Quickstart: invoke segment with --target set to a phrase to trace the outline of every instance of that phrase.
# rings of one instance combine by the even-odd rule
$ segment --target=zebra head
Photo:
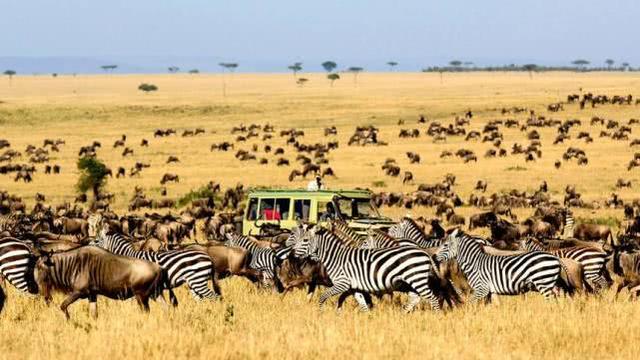
[[[397,239],[404,238],[404,235],[406,224],[404,220],[402,222],[392,225],[388,230],[388,234],[393,237]]]
[[[435,257],[436,261],[441,262],[447,261],[456,258],[458,254],[460,239],[463,235],[459,229],[456,229],[451,232],[446,242],[441,245]]]
[[[370,229],[367,232],[367,236],[366,236],[361,244],[360,248],[365,249],[374,249],[379,247],[378,241],[376,241],[374,230]]]
[[[315,227],[308,230],[301,235],[298,239],[293,246],[293,252],[295,257],[302,259],[306,258],[310,258],[313,260],[317,260],[317,230]]]
[[[108,237],[107,236],[109,229],[108,224],[101,219],[99,223],[93,225],[95,226],[93,230],[94,231],[93,235],[93,239],[90,243],[90,245],[97,246],[110,251],[107,241]],[[88,223],[91,224],[91,221]]]
[[[305,225],[299,225],[297,226],[292,228],[291,231],[290,235],[288,237],[285,242],[285,246],[290,247],[288,246],[293,246],[300,241],[300,240],[304,235],[306,230],[304,226]]]
[[[96,214],[91,214],[88,218],[87,222],[88,224],[88,235],[91,237],[97,237],[99,233],[102,229],[104,227],[105,223],[103,216],[99,213],[94,213]]]

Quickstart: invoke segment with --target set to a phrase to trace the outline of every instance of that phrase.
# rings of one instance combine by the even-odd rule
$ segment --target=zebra
[[[579,263],[583,266],[585,280],[594,288],[602,289],[608,286],[608,282],[603,275],[603,271],[605,271],[605,265],[607,256],[606,252],[591,247],[583,246],[579,246],[550,250],[543,244],[537,240],[528,237],[521,244],[521,249],[528,251],[545,251],[559,258],[567,258],[575,261]]]
[[[341,220],[335,220],[330,223],[330,229],[345,245],[357,248],[361,246],[364,238],[353,229],[349,227],[347,223]]]
[[[251,252],[251,259],[249,267],[262,273],[262,282],[265,287],[269,287],[275,283],[275,269],[278,262],[278,255],[273,249],[261,247],[256,244],[247,236],[242,236],[231,233],[226,233],[227,240],[225,243],[226,246],[239,247]]]
[[[366,239],[362,242],[360,248],[367,249],[386,248],[400,246],[410,246],[419,247],[417,243],[413,241],[408,239],[398,238],[398,239],[378,229],[372,229],[368,231],[368,235]]]
[[[331,287],[320,296],[319,303],[321,307],[331,296],[340,295],[338,307],[348,294],[360,292],[378,294],[382,294],[397,291],[409,292],[409,301],[404,308],[406,312],[412,312],[421,299],[428,299],[432,308],[437,311],[442,310],[439,300],[430,287],[429,281],[433,274],[433,267],[430,257],[421,249],[415,247],[403,246],[380,249],[359,249],[346,246],[332,233],[323,229],[312,228],[294,246],[294,255],[300,258],[309,258],[322,263],[325,267],[332,283]],[[368,307],[363,296],[355,296],[361,310],[367,311]]]
[[[562,239],[570,239],[574,238],[574,235],[575,221],[571,210],[567,209],[565,213],[565,218],[563,231],[562,235]]]
[[[98,225],[99,231],[91,244],[102,248],[115,254],[146,260],[157,264],[165,270],[169,278],[170,287],[174,288],[186,283],[192,295],[197,300],[221,298],[221,292],[218,285],[213,263],[210,257],[204,252],[193,250],[176,250],[153,252],[155,251],[141,251],[135,250],[130,242],[121,234],[115,233],[107,235],[108,225]],[[208,281],[211,277],[214,292],[208,286]],[[172,304],[177,305],[176,298],[171,298]]]
[[[401,222],[390,227],[388,231],[389,235],[397,239],[407,239],[412,241],[422,248],[437,247],[443,244],[443,239],[432,238],[428,238],[415,222],[415,221],[405,216]]]
[[[547,299],[555,298],[554,290],[562,268],[560,261],[557,257],[545,252],[529,252],[518,255],[495,256],[485,253],[481,244],[457,228],[449,236],[448,241],[443,244],[436,255],[436,261],[445,261],[451,259],[456,259],[462,271],[466,277],[474,293],[473,302],[477,302],[481,300],[489,300],[492,294],[501,295],[514,295],[534,289],[541,293]]]
[[[7,237],[0,239],[0,275],[7,280],[12,285],[21,292],[25,294],[37,294],[38,290],[33,277],[33,273],[34,257],[29,247],[25,244],[16,238]],[[6,296],[3,289],[0,286],[0,313],[2,310]]]

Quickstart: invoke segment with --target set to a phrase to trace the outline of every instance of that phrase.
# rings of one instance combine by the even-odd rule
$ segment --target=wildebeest
[[[179,176],[176,174],[169,173],[165,173],[162,178],[160,182],[161,185],[163,185],[167,183],[168,182],[179,182]]]
[[[37,260],[35,267],[34,276],[40,292],[48,304],[52,299],[52,291],[57,290],[68,295],[60,306],[67,319],[71,318],[67,308],[79,299],[89,299],[90,313],[93,318],[97,318],[97,295],[120,300],[135,297],[138,303],[144,311],[149,311],[149,298],[159,300],[164,303],[162,292],[167,286],[166,274],[158,265],[142,260],[119,256],[93,246],[88,246],[54,254],[46,253]],[[170,289],[170,296],[175,306],[174,296]]]

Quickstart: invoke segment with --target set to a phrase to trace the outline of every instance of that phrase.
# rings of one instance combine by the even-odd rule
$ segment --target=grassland
[[[606,106],[580,111],[576,104],[549,116],[563,120],[577,117],[596,140],[590,145],[574,139],[562,145],[552,145],[556,129],[541,129],[543,159],[527,164],[521,155],[498,159],[483,159],[488,143],[464,142],[462,138],[450,137],[445,144],[433,144],[428,137],[398,140],[398,119],[405,119],[404,128],[427,128],[416,123],[419,113],[446,125],[470,108],[474,113],[471,129],[480,129],[489,120],[509,117],[524,121],[525,115],[500,115],[501,107],[524,106],[546,115],[546,105],[583,90],[596,93],[640,95],[639,74],[571,73],[516,74],[445,74],[442,80],[438,74],[360,74],[357,85],[347,74],[331,88],[322,74],[304,74],[310,80],[304,88],[297,87],[291,74],[79,76],[15,76],[12,82],[0,80],[0,138],[6,138],[21,152],[28,144],[41,145],[44,138],[61,138],[67,141],[61,152],[52,154],[51,162],[62,165],[61,175],[44,175],[40,166],[31,184],[15,183],[10,177],[0,176],[0,188],[21,195],[32,204],[36,191],[45,194],[50,202],[73,201],[78,148],[98,139],[104,145],[97,155],[113,168],[131,167],[136,160],[152,163],[139,178],[109,179],[108,190],[116,194],[115,210],[123,211],[135,185],[142,185],[149,196],[156,197],[163,172],[179,173],[182,182],[169,185],[169,197],[177,197],[213,179],[228,187],[235,184],[304,187],[306,181],[286,182],[291,169],[236,160],[232,153],[209,152],[210,143],[234,139],[228,130],[241,123],[273,124],[277,130],[293,127],[305,130],[304,142],[340,140],[340,148],[328,157],[338,178],[327,180],[331,188],[370,187],[378,191],[413,191],[416,185],[401,185],[401,179],[385,177],[379,167],[387,156],[397,159],[402,169],[414,172],[416,183],[440,181],[447,172],[458,176],[456,191],[466,200],[478,178],[488,180],[490,192],[511,189],[533,190],[545,178],[554,197],[560,200],[565,184],[575,184],[586,200],[602,200],[616,190],[626,201],[635,198],[638,181],[637,170],[627,172],[626,164],[635,152],[626,143],[598,137],[601,128],[588,125],[592,115],[622,121],[640,117],[640,106]],[[258,293],[243,280],[223,280],[224,303],[197,304],[184,292],[180,292],[181,307],[167,314],[155,305],[150,316],[139,314],[134,303],[100,301],[100,320],[90,321],[82,301],[71,308],[74,320],[66,323],[57,307],[46,308],[41,301],[18,296],[11,289],[9,302],[0,318],[0,358],[168,357],[221,358],[271,357],[302,358],[330,355],[351,358],[393,357],[426,358],[632,358],[640,351],[636,342],[638,305],[624,301],[612,302],[608,293],[601,298],[561,299],[558,304],[546,304],[537,294],[516,298],[503,298],[498,306],[470,307],[440,316],[427,310],[404,316],[398,304],[384,300],[371,314],[358,314],[350,302],[341,314],[307,303],[302,291],[282,299],[276,294]],[[378,125],[381,139],[390,143],[385,147],[347,147],[346,142],[356,125]],[[585,149],[590,163],[585,168],[567,162],[557,171],[552,165],[570,145]],[[204,127],[206,135],[190,138],[174,137],[153,139],[153,129],[171,127],[181,130]],[[478,163],[464,164],[458,159],[439,160],[440,151],[463,148],[473,149],[480,157]],[[584,218],[622,218],[620,210],[601,210],[576,212]],[[124,133],[136,156],[122,159],[121,150],[110,147]],[[527,142],[519,129],[505,130],[504,147]],[[135,89],[142,82],[155,83],[161,91],[145,95]],[[633,180],[633,189],[617,191],[613,185],[619,177]],[[417,151],[423,159],[420,165],[409,165],[405,151]],[[338,137],[323,138],[323,127],[337,125]],[[164,165],[169,154],[179,156],[181,164]],[[407,211],[395,208],[382,211],[397,218]],[[431,209],[413,209],[413,215],[430,215]],[[148,149],[137,146],[142,138],[151,140]],[[461,208],[461,214],[474,213],[477,209]],[[277,137],[272,144],[283,145],[284,140]],[[222,83],[226,83],[227,95],[222,97]],[[255,141],[236,147],[249,149]]]

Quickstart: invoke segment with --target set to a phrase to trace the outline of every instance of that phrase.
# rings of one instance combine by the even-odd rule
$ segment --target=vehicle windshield
[[[369,199],[365,198],[338,198],[337,201],[339,213],[346,219],[371,219],[380,218],[380,216],[376,209],[373,207]]]

